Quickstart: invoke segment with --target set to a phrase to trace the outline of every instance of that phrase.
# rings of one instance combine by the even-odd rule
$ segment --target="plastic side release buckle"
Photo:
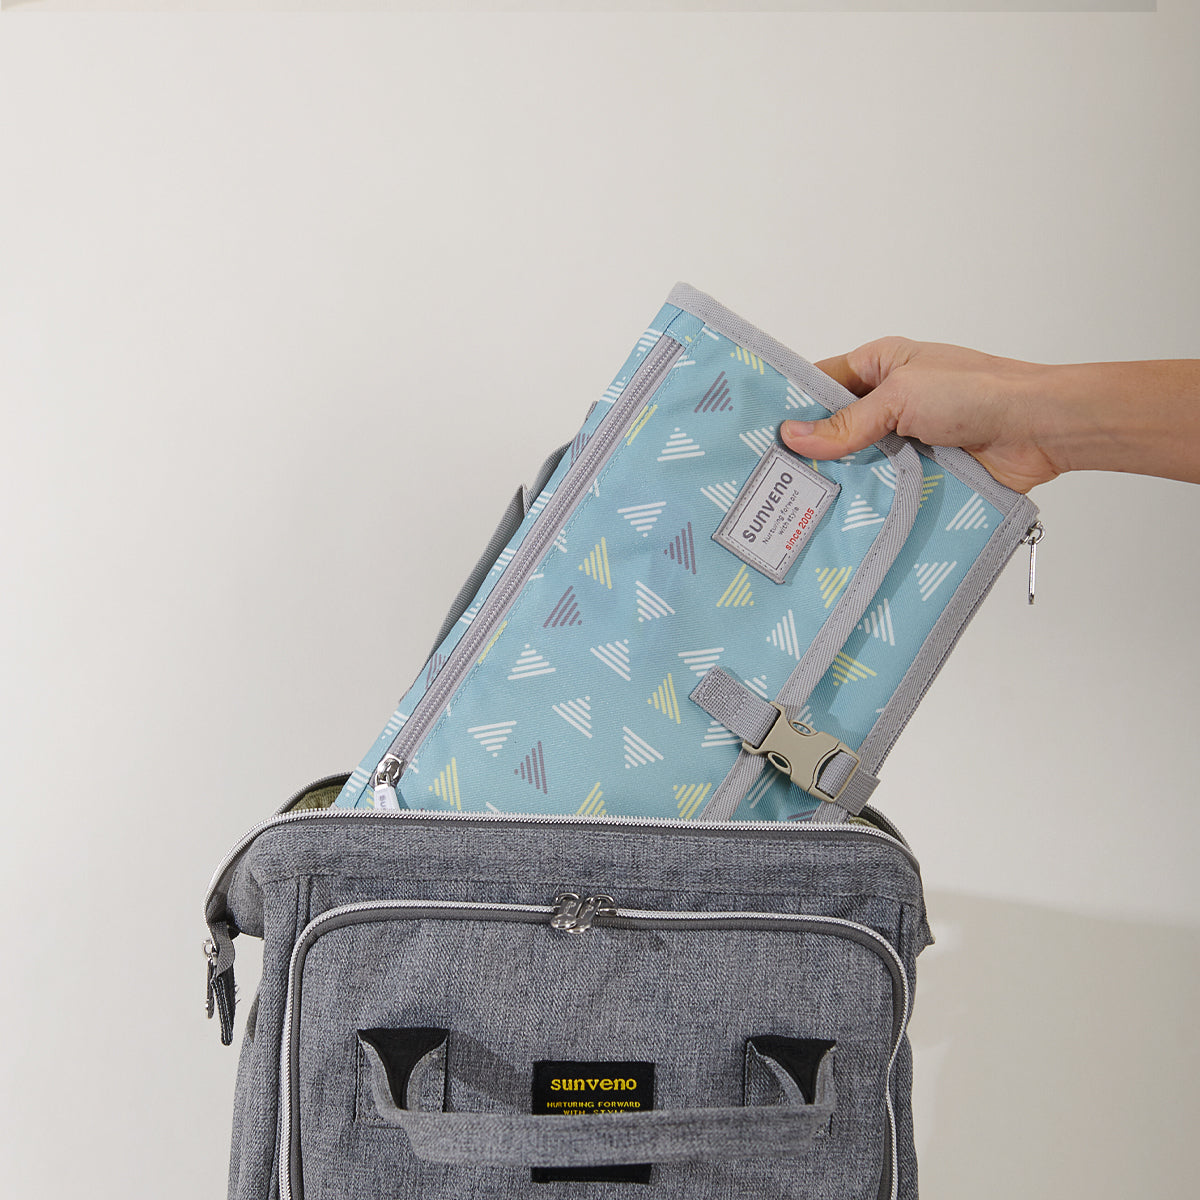
[[[744,740],[741,747],[749,753],[766,756],[773,766],[810,794],[826,802],[837,803],[859,766],[859,756],[835,736],[797,721],[791,721],[780,704],[771,700],[770,705],[778,711],[778,717],[758,747]],[[820,788],[819,781],[826,766],[839,754],[849,755],[854,764],[833,793]]]

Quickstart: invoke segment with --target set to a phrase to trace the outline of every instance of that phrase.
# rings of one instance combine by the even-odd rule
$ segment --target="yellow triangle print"
[[[429,788],[444,804],[459,811],[462,809],[456,758],[452,757],[447,765],[438,775],[435,781]]]
[[[765,373],[763,362],[756,356],[740,346],[736,346],[734,351],[730,351],[730,356],[758,371],[760,375]]]
[[[681,724],[681,716],[672,676],[670,672],[646,702],[671,719],[677,724]]]
[[[627,446],[632,444],[632,442],[645,425],[656,410],[657,404],[645,407],[635,420],[632,426],[626,436],[626,442]]]
[[[747,566],[743,565],[739,570],[721,597],[716,603],[716,607],[737,607],[752,606],[754,602],[750,579]]]
[[[929,498],[937,487],[940,482],[944,479],[944,475],[940,473],[923,477],[920,505],[923,505]]]
[[[577,810],[576,815],[597,817],[605,815],[605,807],[603,801],[603,791],[599,781],[593,787],[583,802]]]
[[[840,651],[835,657],[830,669],[834,679],[835,686],[876,676],[876,672],[857,660]]]
[[[681,820],[690,820],[700,808],[712,787],[711,783],[698,784],[674,785],[673,790]]]
[[[612,590],[612,582],[607,551],[606,539],[602,537],[578,568],[587,575]]]
[[[853,572],[853,567],[824,567],[815,570],[826,610],[833,604],[847,584]]]
[[[508,622],[506,619],[497,629],[487,643],[483,651],[476,662],[481,665],[500,636]]]

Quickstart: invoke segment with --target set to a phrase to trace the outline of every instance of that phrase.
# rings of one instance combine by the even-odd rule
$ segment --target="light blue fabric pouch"
[[[860,810],[875,787],[880,764],[981,601],[1017,547],[1037,528],[1034,504],[996,482],[970,455],[890,435],[864,451],[828,464],[799,459],[780,443],[777,428],[787,417],[821,418],[855,398],[809,363],[694,288],[677,285],[571,443],[550,457],[531,493],[521,489],[450,614],[426,665],[338,797],[338,806],[698,820],[839,820]]]

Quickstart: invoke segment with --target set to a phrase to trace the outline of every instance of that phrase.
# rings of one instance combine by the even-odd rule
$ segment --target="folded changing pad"
[[[1033,524],[1037,510],[1027,498],[1000,485],[970,455],[891,436],[833,463],[802,460],[781,445],[777,428],[787,418],[819,419],[855,398],[813,366],[694,288],[679,284],[568,446],[551,456],[531,500],[522,488],[451,614],[429,660],[336,802],[341,806],[700,819],[777,820],[813,815],[831,820],[859,810],[875,785],[879,766],[983,597]]]

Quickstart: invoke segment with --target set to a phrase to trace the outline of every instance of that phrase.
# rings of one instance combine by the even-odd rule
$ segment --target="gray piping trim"
[[[850,636],[898,556],[914,524],[919,509],[923,475],[917,453],[907,441],[890,434],[875,444],[894,461],[896,473],[895,500],[878,534],[835,607],[776,696],[777,701],[789,709],[801,709]],[[764,767],[764,760],[742,750],[698,819],[721,821],[730,819],[737,807]]]
[[[1026,531],[1037,515],[1037,507],[1023,495],[998,527],[981,554],[966,574],[860,748],[860,754],[864,765],[875,774],[971,619],[1019,545]]]

